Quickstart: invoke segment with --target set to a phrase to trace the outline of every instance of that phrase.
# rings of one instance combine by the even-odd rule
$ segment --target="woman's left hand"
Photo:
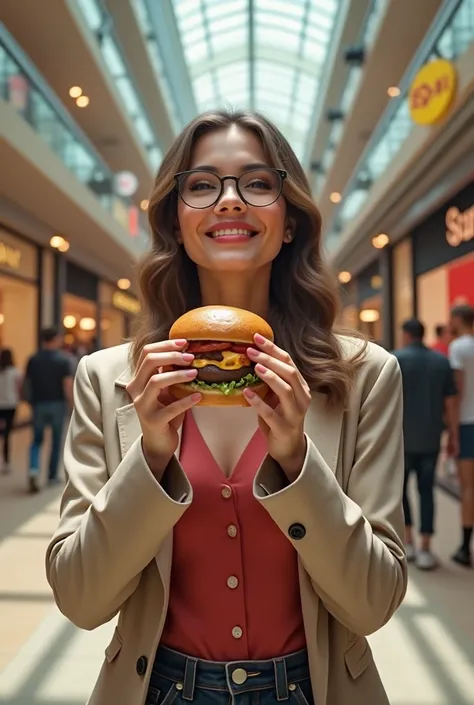
[[[273,399],[262,399],[248,387],[244,393],[247,400],[259,415],[259,425],[267,440],[269,454],[282,468],[290,481],[294,481],[301,471],[306,453],[306,439],[304,433],[304,421],[311,399],[310,388],[296,367],[290,355],[262,336],[255,334],[254,341],[258,349],[248,348],[247,353],[250,359],[256,363],[255,372],[271,390]]]

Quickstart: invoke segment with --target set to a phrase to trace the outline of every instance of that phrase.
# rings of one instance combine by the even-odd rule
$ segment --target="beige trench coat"
[[[278,465],[267,455],[255,478],[254,494],[287,537],[291,524],[302,524],[307,531],[302,539],[290,539],[299,556],[300,589],[314,694],[317,705],[387,705],[387,700],[365,636],[377,630],[390,619],[405,595],[407,576],[403,541],[402,488],[403,478],[402,407],[401,377],[396,359],[375,345],[370,345],[359,371],[347,411],[328,411],[322,395],[315,394],[306,419],[307,455],[302,472],[296,482],[286,487]],[[131,375],[128,344],[99,352],[80,360],[75,385],[75,407],[66,441],[65,464],[68,480],[62,501],[60,523],[47,551],[47,574],[60,610],[77,626],[90,631],[119,614],[118,625],[105,654],[105,661],[88,705],[144,705],[154,657],[166,617],[170,579],[173,527],[192,502],[192,489],[177,459],[172,460],[161,485],[153,478],[142,453],[139,421],[125,387]],[[341,338],[346,353],[357,343]]]

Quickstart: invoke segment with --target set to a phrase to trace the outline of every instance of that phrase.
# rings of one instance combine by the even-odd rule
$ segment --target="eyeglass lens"
[[[282,186],[282,181],[279,173],[270,169],[263,169],[253,170],[242,174],[238,180],[238,184],[241,195],[248,204],[262,207],[274,203],[280,195]],[[184,202],[191,207],[200,208],[205,208],[215,204],[219,197],[221,189],[221,182],[218,176],[210,172],[193,172],[182,176],[179,183],[180,195]],[[229,181],[225,181],[225,188],[229,188]]]

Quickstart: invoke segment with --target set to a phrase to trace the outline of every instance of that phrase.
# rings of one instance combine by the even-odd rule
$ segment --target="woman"
[[[10,461],[10,437],[13,427],[14,419],[18,405],[20,400],[22,376],[20,370],[15,367],[13,356],[11,349],[5,348],[0,351],[0,415],[1,433],[3,437],[3,462],[2,473],[7,474],[11,472]]]
[[[75,408],[64,453],[68,482],[63,499],[60,524],[48,550],[46,570],[60,610],[78,626],[91,630],[120,614],[90,705],[197,703],[317,703],[321,705],[382,705],[388,702],[364,636],[384,625],[404,598],[406,579],[401,500],[403,477],[400,374],[395,358],[378,348],[332,334],[337,302],[333,279],[322,259],[320,217],[301,166],[280,132],[258,114],[216,112],[199,117],[185,129],[166,157],[157,177],[149,211],[154,243],[139,273],[145,315],[133,344],[99,352],[80,361],[76,381]],[[248,354],[273,392],[272,405],[248,392],[249,409],[196,407],[201,395],[171,401],[167,387],[194,378],[184,341],[168,341],[169,326],[185,311],[212,303],[246,308],[270,320],[277,344],[257,336]],[[164,371],[171,363],[183,370]]]

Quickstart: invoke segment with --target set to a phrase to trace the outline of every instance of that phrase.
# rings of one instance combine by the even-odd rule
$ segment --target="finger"
[[[196,393],[178,400],[164,407],[160,411],[160,418],[164,424],[169,424],[177,417],[198,404],[202,398],[202,394],[198,393]]]
[[[274,343],[260,334],[254,334],[254,341],[258,348],[284,363],[293,366],[295,366],[290,354],[280,348]]]
[[[136,401],[137,405],[142,409],[144,413],[151,413],[155,411],[157,407],[163,406],[159,399],[161,391],[175,384],[180,384],[192,381],[197,376],[197,370],[182,370],[163,373],[158,373],[150,377],[143,392]]]
[[[157,371],[162,368],[176,366],[188,366],[194,359],[194,355],[187,353],[182,353],[178,351],[172,351],[173,352],[149,353],[144,359],[141,365],[137,371],[133,381],[133,386],[139,393],[144,390],[149,379]]]
[[[255,371],[259,378],[261,378],[278,397],[282,413],[289,423],[293,423],[300,413],[292,387],[273,371],[258,363],[255,367]]]
[[[282,429],[282,419],[266,402],[248,387],[244,391],[244,395],[249,404],[254,408],[257,413],[274,433],[280,433]]]
[[[306,383],[303,387],[303,379],[297,369],[294,365],[290,365],[266,353],[252,348],[248,348],[247,353],[250,359],[273,371],[292,388],[298,406],[302,409],[306,409],[308,405],[309,401],[308,389]]]
[[[177,340],[167,340],[149,344],[144,346],[139,357],[136,368],[140,367],[147,355],[157,353],[180,350],[181,351],[186,347],[187,341],[183,339]]]

